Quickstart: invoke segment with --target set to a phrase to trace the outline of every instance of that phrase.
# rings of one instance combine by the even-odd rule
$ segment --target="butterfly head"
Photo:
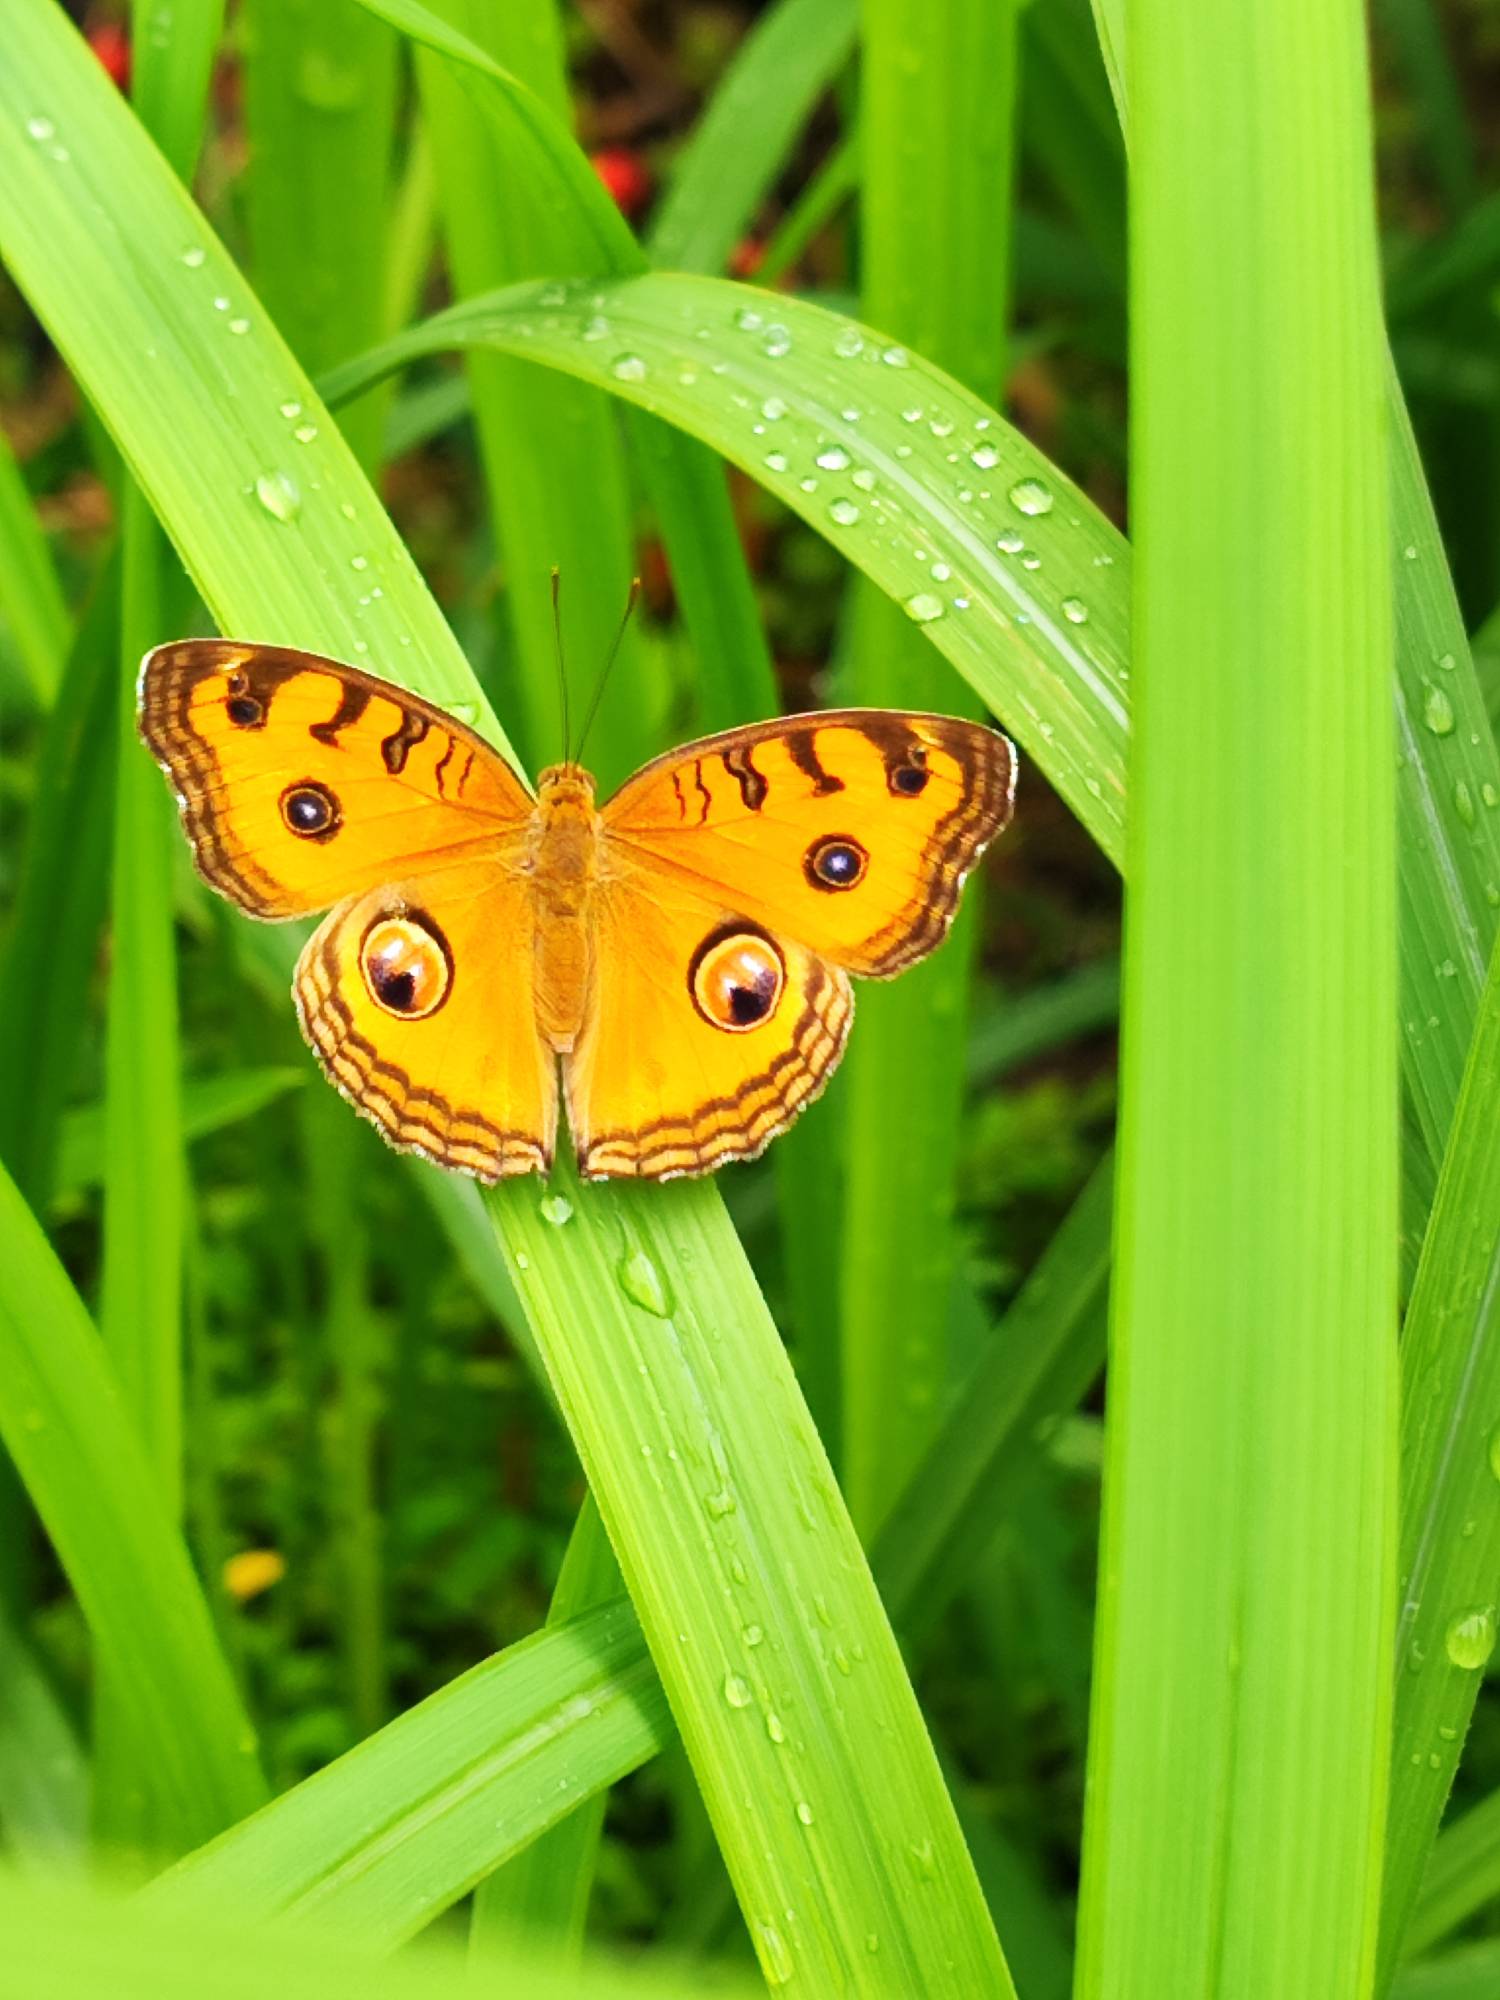
[[[543,815],[557,817],[577,815],[591,818],[594,812],[595,788],[593,776],[576,762],[564,762],[544,768],[538,778],[538,803]]]

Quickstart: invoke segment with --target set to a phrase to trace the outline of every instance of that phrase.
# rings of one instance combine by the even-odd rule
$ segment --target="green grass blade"
[[[28,2000],[94,2000],[105,1992],[114,2000],[202,2000],[207,1977],[216,2000],[329,2000],[329,1995],[359,1995],[361,2000],[450,2000],[467,1986],[463,1959],[449,1947],[427,1943],[383,1964],[356,1938],[311,1936],[307,1930],[252,1923],[215,1903],[166,1912],[139,1898],[121,1902],[92,1890],[37,1887],[0,1874],[0,1920],[6,1937],[7,1975]],[[581,1969],[556,1970],[542,1958],[515,1953],[507,1958],[507,1989],[533,2000],[701,2000],[699,1978],[623,1966],[597,1958]],[[752,2000],[764,1987],[726,1977],[714,1984],[725,2000]]]
[[[201,1592],[89,1318],[45,1238],[8,1176],[0,1178],[0,1430],[76,1594],[139,1744],[151,1747],[157,1791],[168,1801],[180,1830],[204,1840],[258,1804],[263,1793],[255,1761],[255,1740],[223,1660]]]
[[[1396,613],[1396,656],[1400,1014],[1405,1084],[1433,1162],[1442,1157],[1490,952],[1500,926],[1500,749],[1491,730],[1416,444],[1394,368],[1387,362],[1384,385],[1389,448],[1390,546]],[[1117,106],[1128,135],[1122,0],[1094,0],[1095,17]],[[1423,1497],[1408,1490],[1402,1505],[1421,1507]]]
[[[859,19],[857,0],[778,0],[750,28],[716,86],[698,125],[678,156],[672,178],[654,218],[647,246],[656,268],[719,274],[752,222],[757,209],[817,101],[850,58]]]
[[[162,636],[157,587],[165,546],[141,495],[127,490],[125,502],[121,671],[115,725],[121,760],[116,783],[109,1010],[105,1062],[105,1221],[99,1328],[172,1516],[181,1504],[181,1303],[183,1219],[183,1164],[172,871],[177,836],[173,808],[138,757],[134,683],[140,659]]]
[[[1079,1993],[1358,1993],[1371,1977],[1385,1798],[1393,1569],[1396,1084],[1390,1026],[1396,1001],[1389,599],[1368,98],[1361,11],[1341,0],[1284,0],[1205,13],[1170,0],[1133,0],[1128,12],[1135,107],[1131,314],[1137,702],[1132,764],[1119,1195],[1104,1533],[1080,1928]]]
[[[1480,1672],[1495,1642],[1500,1561],[1500,1440],[1493,1426],[1500,1399],[1500,1151],[1494,1142],[1500,1094],[1500,955],[1496,949],[1407,1314],[1402,1345],[1402,1475],[1408,1492],[1422,1500],[1403,1512],[1400,1569],[1404,1579],[1397,1633],[1397,1704],[1392,1756],[1391,1816],[1382,1917],[1382,1955],[1388,1969],[1404,1948],[1403,1940],[1480,1686]]]
[[[117,562],[106,563],[80,619],[38,758],[36,794],[0,964],[0,979],[7,994],[5,1035],[0,1036],[0,1155],[32,1205],[44,1211],[54,1182],[59,1127],[88,1018],[90,988],[108,896],[119,697],[119,579]]]
[[[61,681],[69,647],[71,621],[52,557],[41,528],[27,483],[7,439],[0,433],[0,629],[6,631],[38,707],[50,708]]]
[[[561,1229],[544,1219],[535,1186],[491,1195],[518,1282],[712,1814],[764,1964],[819,1987],[929,1984],[928,1969],[978,1991],[1009,1992],[1003,1964],[898,1652],[771,1322],[711,1184],[650,1190],[569,1189],[573,1218]],[[0,244],[17,277],[97,401],[225,628],[274,630],[348,658],[371,656],[433,697],[487,712],[451,636],[321,405],[197,213],[168,178],[62,16],[39,0],[16,11],[0,97]],[[27,118],[46,101],[71,147],[67,177],[27,132]],[[255,467],[295,475],[301,506],[268,508],[257,491]],[[317,436],[291,443],[279,406],[292,396]],[[890,1819],[903,1829],[897,1852],[881,1845]],[[249,326],[233,336],[213,297]],[[715,1512],[724,1484],[723,1458],[736,1506]],[[724,1691],[736,1675],[751,1695],[743,1706]]]
[[[971,1038],[969,1057],[972,1082],[989,1082],[1068,1041],[1112,1027],[1119,1017],[1119,961],[1112,958],[1086,965],[1044,986],[1005,996],[988,1011]]]
[[[385,330],[385,256],[397,75],[397,39],[390,26],[350,0],[255,0],[241,12],[245,36],[245,113],[251,152],[244,188],[256,290],[300,361],[311,373],[361,350]],[[375,396],[343,418],[344,433],[367,468],[378,460],[387,397]]]
[[[334,1924],[373,1947],[395,1948],[585,1798],[655,1754],[671,1734],[666,1704],[631,1607],[619,1600],[534,1635],[476,1667],[164,1875],[147,1894],[159,1906],[187,1910],[206,1901],[255,1921],[283,1914]]]
[[[929,1439],[949,1378],[948,1307],[958,1252],[954,1221],[969,994],[978,934],[972,907],[961,918],[943,951],[898,984],[861,995],[861,1032],[850,1048],[842,1097],[845,1175],[839,1324],[843,1380],[842,1474],[852,1510],[868,1538]],[[998,399],[1006,324],[1017,45],[1017,10],[988,0],[948,5],[937,17],[925,0],[865,0],[861,54],[861,238],[864,316],[942,367],[985,402]],[[849,641],[848,697],[866,704],[975,712],[973,697],[887,592],[866,582],[857,600]]]
[[[604,285],[519,287],[436,316],[328,379],[327,393],[339,398],[417,354],[485,342],[591,379],[707,441],[801,515],[906,609],[1041,767],[1089,832],[1117,864],[1122,859],[1128,549],[1119,533],[1047,460],[981,401],[910,350],[817,305],[707,278],[654,274]],[[724,369],[703,365],[711,341]],[[584,337],[599,322],[611,337]]]
[[[1444,1828],[1431,1848],[1417,1898],[1399,1943],[1404,1956],[1422,1956],[1500,1896],[1500,1793],[1493,1793]]]

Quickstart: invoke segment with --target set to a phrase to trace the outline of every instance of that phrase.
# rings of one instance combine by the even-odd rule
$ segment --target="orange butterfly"
[[[649,763],[599,808],[590,775],[575,763],[544,770],[536,799],[492,746],[441,710],[376,677],[306,652],[236,641],[188,640],[161,646],[144,660],[140,690],[141,733],[172,781],[200,873],[250,915],[275,920],[334,907],[299,956],[293,990],[303,1030],[331,1080],[396,1145],[487,1180],[551,1167],[561,1084],[580,1169],[587,1177],[695,1175],[760,1152],[820,1090],[840,1058],[853,1015],[849,974],[889,978],[926,955],[947,933],[966,873],[1010,817],[1016,763],[1011,743],[993,730],[944,716],[856,709],[799,715],[709,736]]]

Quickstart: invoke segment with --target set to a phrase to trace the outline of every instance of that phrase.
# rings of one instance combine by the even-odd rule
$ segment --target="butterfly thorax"
[[[546,1040],[558,1054],[571,1052],[581,1029],[590,985],[587,906],[599,876],[600,828],[591,775],[576,764],[560,764],[541,772],[525,870],[531,879],[535,919],[536,987],[539,1026]]]

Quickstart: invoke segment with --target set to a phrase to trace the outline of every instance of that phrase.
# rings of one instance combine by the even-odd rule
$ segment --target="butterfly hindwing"
[[[325,908],[343,897],[416,873],[429,861],[519,838],[533,803],[502,757],[477,734],[432,705],[368,674],[299,650],[222,640],[186,640],[156,648],[143,663],[140,694],[141,733],[172,781],[198,867],[211,884],[257,918],[282,918]]]
[[[304,1033],[332,1083],[397,1146],[488,1180],[551,1167],[557,1118],[556,1059],[538,1037],[529,901],[520,875],[490,859],[444,864],[406,884],[378,889],[343,903],[324,920],[299,957],[293,991]]]
[[[775,935],[721,898],[705,896],[688,879],[620,858],[597,904],[592,1001],[577,1047],[565,1061],[569,1126],[584,1175],[662,1178],[709,1172],[726,1161],[753,1157],[818,1094],[841,1056],[854,1008],[849,982],[843,972],[797,942]]]
[[[791,717],[711,736],[643,767],[602,809],[609,841],[804,945],[856,975],[891,977],[930,952],[947,933],[967,872],[1010,817],[1016,760],[1007,738],[981,725],[935,714],[844,709]]]

